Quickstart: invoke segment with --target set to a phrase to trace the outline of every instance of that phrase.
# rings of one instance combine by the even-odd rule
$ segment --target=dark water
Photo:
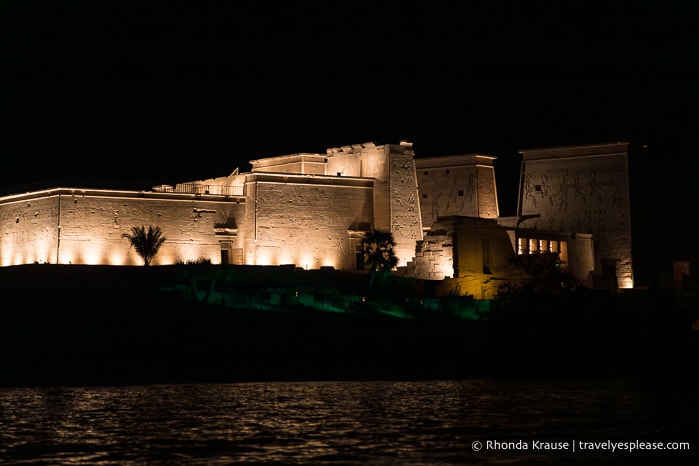
[[[686,441],[697,448],[695,410],[681,406],[694,396],[666,398],[667,394],[635,383],[614,380],[554,381],[471,380],[463,381],[378,382],[284,382],[103,387],[0,388],[0,464],[134,465],[266,463],[289,464],[640,464],[688,464],[691,458],[686,452],[644,452],[639,454],[602,452],[472,451],[473,441],[597,441]]]

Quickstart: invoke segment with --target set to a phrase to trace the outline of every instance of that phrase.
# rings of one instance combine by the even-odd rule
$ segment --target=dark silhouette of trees
[[[208,302],[213,293],[217,283],[225,279],[225,271],[223,266],[212,264],[210,259],[205,257],[201,257],[196,260],[184,262],[177,262],[181,267],[182,272],[181,276],[187,283],[192,292],[193,299],[198,302]]]
[[[523,273],[523,279],[518,282],[511,281],[503,284],[499,287],[497,295],[491,306],[490,317],[516,321],[544,322],[559,319],[564,316],[571,317],[579,312],[589,304],[590,297],[587,289],[580,280],[563,266],[557,253],[513,255],[508,259],[508,266]]]
[[[391,232],[374,229],[366,232],[361,241],[361,245],[363,253],[364,264],[370,268],[370,276],[367,294],[371,293],[376,278],[387,274],[399,263],[394,251],[395,241]]]
[[[498,297],[512,299],[533,294],[557,295],[578,289],[583,285],[578,278],[562,266],[558,253],[543,253],[541,254],[515,254],[507,259],[508,265],[512,268],[520,270],[526,274],[526,279],[518,283],[507,283],[501,286],[498,291]]]
[[[144,261],[144,266],[149,266],[154,257],[156,256],[161,246],[166,240],[159,226],[150,226],[146,229],[144,225],[139,227],[132,227],[130,233],[123,233],[121,237],[129,239],[131,247],[134,247],[137,253]]]

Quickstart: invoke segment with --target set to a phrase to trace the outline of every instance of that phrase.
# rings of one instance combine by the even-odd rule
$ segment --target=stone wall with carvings
[[[373,179],[373,217],[371,225],[375,228],[392,232],[396,243],[394,249],[399,260],[399,266],[404,265],[414,257],[416,241],[422,239],[422,226],[412,143],[402,142],[398,144],[390,144],[377,146],[372,143],[367,143],[328,149],[328,174],[340,173],[344,176],[364,177]]]
[[[506,229],[499,226],[495,220],[469,217],[442,217],[433,226],[417,247],[416,256],[402,272],[407,276],[431,280],[442,280],[449,277],[453,294],[470,294],[479,299],[493,299],[500,284],[507,280],[519,280],[523,275],[508,266],[507,260],[513,252],[513,246]]]
[[[0,260],[5,265],[36,262],[56,263],[132,265],[141,264],[141,260],[122,235],[135,226],[159,226],[167,239],[154,261],[154,265],[193,260],[203,257],[219,264],[221,258],[221,241],[227,241],[231,248],[238,249],[242,247],[236,231],[241,220],[245,203],[243,198],[227,199],[201,196],[155,195],[133,192],[74,190],[56,190],[51,192],[35,193],[21,201],[0,203],[0,227],[3,235]]]
[[[415,168],[412,151],[408,153],[392,152],[390,156],[388,189],[390,194],[391,231],[395,241],[395,251],[399,261],[398,265],[405,264],[415,256],[416,242],[422,240],[422,224],[420,214]]]
[[[58,232],[58,196],[36,198],[26,197],[0,204],[0,265],[4,265],[31,263],[55,263]]]
[[[492,163],[494,157],[477,155],[464,155],[460,156],[420,158],[415,159],[423,226],[430,227],[439,217],[454,216],[465,216],[485,218],[497,218],[499,214],[497,200],[494,169]]]
[[[479,279],[485,284],[494,268],[484,262],[500,263],[499,253],[507,245],[498,229],[483,233],[499,215],[493,156],[473,154],[415,159],[412,143],[376,145],[371,142],[328,149],[326,154],[300,153],[251,161],[253,171],[241,174],[236,170],[226,177],[162,187],[154,192],[128,192],[104,190],[57,189],[0,198],[0,265],[36,262],[138,264],[140,259],[121,236],[133,226],[159,225],[168,239],[154,264],[208,258],[214,263],[291,264],[308,269],[329,266],[344,270],[356,267],[356,248],[364,231],[372,227],[393,232],[400,266],[424,278],[455,276],[472,288]],[[568,253],[582,276],[612,270],[619,287],[633,286],[627,143],[524,150],[518,212],[508,229],[533,232],[528,238],[549,238],[536,232],[550,232],[579,238]],[[442,235],[443,219],[459,217],[457,233]],[[423,227],[437,229],[423,242]],[[590,234],[595,246],[585,239]]]
[[[633,285],[628,167],[628,155],[627,144],[618,144],[568,147],[523,151],[522,172],[518,213],[523,216],[538,215],[521,223],[522,228],[578,233],[588,233],[593,235],[595,255],[595,269],[602,270],[602,260],[615,261],[618,286],[625,288]]]
[[[269,265],[294,264],[298,267],[315,269],[325,266],[341,269],[351,269],[356,253],[350,243],[350,231],[360,225],[366,228],[371,224],[373,212],[372,197],[372,182],[367,180],[351,180],[340,177],[332,178],[328,177],[315,179],[316,184],[309,184],[302,178],[267,176],[259,176],[249,183],[249,202],[251,206],[246,217],[246,262],[250,264]],[[252,212],[252,204],[256,204],[256,211]]]
[[[454,276],[453,257],[453,230],[440,230],[431,231],[425,236],[423,240],[417,243],[415,255],[400,271],[403,275],[428,280],[440,280]]]

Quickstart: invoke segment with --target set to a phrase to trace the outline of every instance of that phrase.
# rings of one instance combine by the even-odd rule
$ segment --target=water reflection
[[[648,408],[646,396],[630,384],[619,381],[558,381],[552,382],[476,380],[472,381],[396,382],[285,382],[264,383],[0,389],[0,458],[13,464],[227,464],[239,462],[338,464],[503,464],[530,464],[534,455],[473,453],[471,445],[474,440],[503,439],[569,440],[573,439],[652,440],[663,434]],[[538,455],[538,462],[589,464],[591,456]],[[608,456],[594,460],[614,460]]]

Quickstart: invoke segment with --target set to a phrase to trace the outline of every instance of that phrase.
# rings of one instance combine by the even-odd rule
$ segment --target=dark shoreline
[[[289,306],[275,310],[235,308],[207,303],[182,301],[157,291],[173,277],[174,270],[159,269],[154,273],[143,268],[124,269],[75,267],[69,270],[51,265],[0,269],[4,302],[0,323],[1,386],[110,385],[168,383],[272,381],[281,380],[415,380],[485,378],[532,378],[627,377],[645,380],[692,380],[699,344],[699,333],[688,328],[630,322],[626,325],[572,325],[568,323],[552,325],[472,321],[441,313],[428,313],[409,320],[374,312],[333,313],[315,310],[302,306]]]

